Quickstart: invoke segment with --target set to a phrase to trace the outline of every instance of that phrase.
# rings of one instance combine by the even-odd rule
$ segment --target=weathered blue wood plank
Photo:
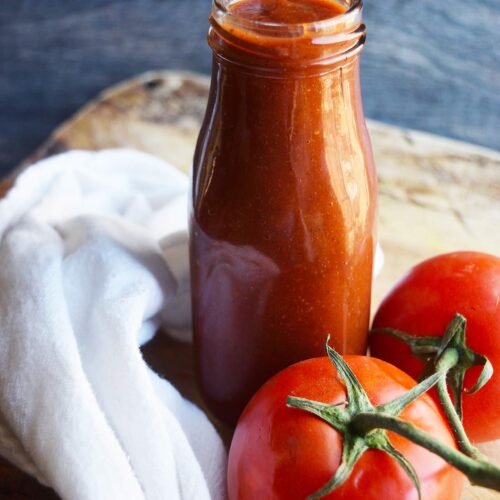
[[[210,72],[210,56],[205,40],[209,0],[22,0],[0,0],[0,172],[9,169],[43,139],[53,127],[105,86],[148,69],[171,68]],[[473,2],[466,0],[365,0],[365,15],[369,36],[362,62],[363,89],[366,114],[372,118],[459,138],[500,149],[500,0],[484,0]]]
[[[462,139],[500,149],[500,0],[484,0],[473,2],[466,0],[437,1],[433,0],[366,0],[365,13],[369,31],[369,38],[363,58],[363,80],[366,111],[370,117],[401,125],[425,130]]]

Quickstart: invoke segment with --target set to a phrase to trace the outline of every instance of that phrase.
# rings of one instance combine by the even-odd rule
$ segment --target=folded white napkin
[[[155,499],[159,500],[225,498],[225,454],[223,444],[204,413],[182,397],[173,386],[150,370],[141,356],[139,346],[153,335],[160,325],[180,339],[189,339],[190,323],[187,248],[187,178],[177,170],[152,156],[129,150],[110,150],[96,153],[75,151],[47,159],[25,171],[0,205],[0,454],[54,489],[65,500],[103,500]]]

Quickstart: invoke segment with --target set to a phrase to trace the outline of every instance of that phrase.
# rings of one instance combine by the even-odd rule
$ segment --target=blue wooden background
[[[163,68],[171,68],[210,72],[210,54],[205,42],[210,0],[0,0],[0,172],[6,172],[42,141],[51,129],[104,87],[145,70]],[[403,126],[425,130],[500,149],[500,0],[365,0],[365,19],[368,26],[368,43],[362,58],[362,76],[365,110],[368,117]]]

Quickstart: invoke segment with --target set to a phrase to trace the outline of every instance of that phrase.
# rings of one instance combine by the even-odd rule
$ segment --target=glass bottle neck
[[[240,66],[248,72],[263,73],[276,77],[294,72],[312,76],[318,73],[328,72],[353,62],[363,48],[365,40],[365,27],[362,23],[362,5],[360,0],[353,0],[343,13],[333,17],[311,22],[278,23],[251,19],[235,14],[231,9],[231,3],[226,0],[224,6],[215,0],[210,22],[211,26],[208,37],[209,43],[217,59]],[[320,0],[325,3],[333,5],[333,0]],[[242,0],[251,3],[263,0]]]

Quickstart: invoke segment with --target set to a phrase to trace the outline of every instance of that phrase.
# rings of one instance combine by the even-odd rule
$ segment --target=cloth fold
[[[225,495],[225,452],[221,440],[203,412],[182,397],[171,384],[154,373],[144,362],[139,347],[162,326],[180,340],[189,340],[190,323],[187,251],[187,178],[177,170],[152,156],[129,150],[110,150],[97,153],[74,151],[45,160],[23,172],[0,206],[0,454],[54,489],[64,500],[137,499],[222,499]]]

